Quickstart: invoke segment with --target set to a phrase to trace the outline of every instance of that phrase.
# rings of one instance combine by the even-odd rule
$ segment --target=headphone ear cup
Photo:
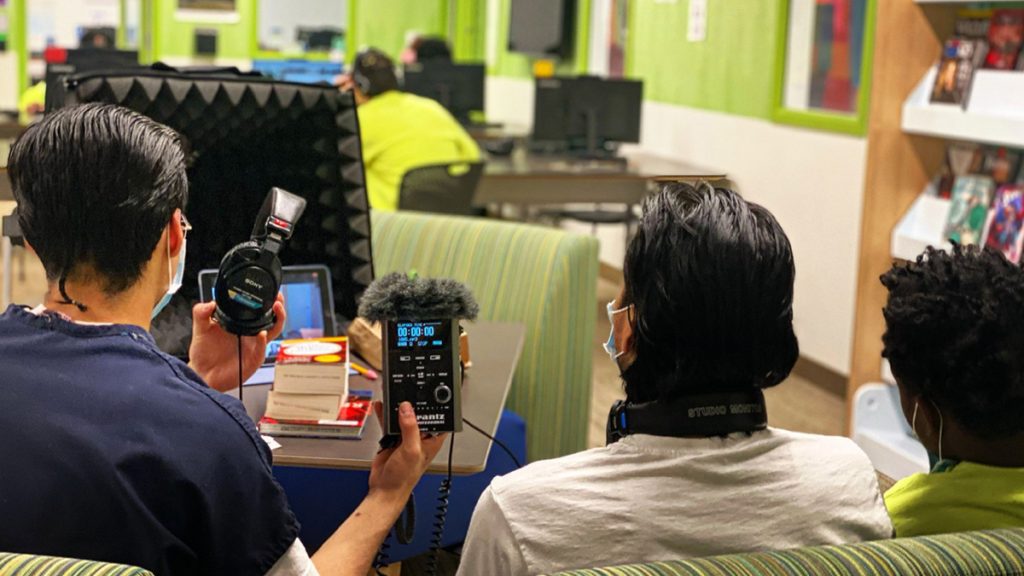
[[[227,332],[239,335],[254,335],[272,326],[274,322],[273,306],[282,279],[281,264],[275,255],[267,264],[262,258],[264,253],[262,244],[256,241],[248,241],[233,247],[222,260],[215,285],[215,299],[217,306],[214,316]]]

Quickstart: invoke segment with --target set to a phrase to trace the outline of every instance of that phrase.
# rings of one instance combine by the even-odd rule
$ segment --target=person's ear
[[[181,213],[181,209],[175,209],[167,226],[168,233],[169,251],[172,258],[178,256],[184,243],[184,231],[182,226]]]

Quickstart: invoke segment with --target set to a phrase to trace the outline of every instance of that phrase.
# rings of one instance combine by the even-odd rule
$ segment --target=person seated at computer
[[[622,373],[627,405],[616,404],[609,417],[609,446],[535,463],[492,481],[476,505],[461,559],[459,574],[545,574],[569,569],[887,538],[892,531],[870,460],[851,440],[766,427],[762,390],[785,380],[799,355],[793,328],[794,263],[789,240],[776,220],[765,208],[746,202],[736,192],[704,184],[671,183],[646,200],[638,231],[628,246],[624,264],[624,287],[607,309],[612,329],[605,349]]]
[[[372,208],[387,211],[397,210],[402,179],[409,170],[428,165],[477,161],[481,157],[478,146],[456,119],[436,101],[400,91],[393,61],[383,52],[370,48],[356,55],[351,74],[342,81],[341,89],[353,89],[357,105],[369,201]]]
[[[274,328],[239,342],[213,322],[214,303],[195,307],[190,366],[158,350],[148,330],[151,320],[181,282],[189,226],[182,214],[187,197],[186,156],[175,132],[125,108],[91,104],[59,110],[30,127],[11,148],[9,170],[24,237],[43,263],[49,284],[44,303],[33,309],[11,305],[0,317],[0,518],[0,550],[118,562],[140,566],[160,575],[256,575],[366,574],[377,550],[443,438],[421,438],[411,406],[403,405],[401,446],[378,453],[370,473],[368,497],[311,559],[297,537],[299,527],[271,470],[271,454],[240,402],[221,393],[253,373],[264,358],[266,341],[279,335],[286,319],[283,303],[276,302]]]
[[[895,266],[881,278],[889,293],[884,312],[887,329],[883,337],[884,356],[889,359],[897,384],[903,411],[913,431],[936,461],[930,474],[915,474],[901,480],[884,495],[897,536],[914,536],[949,532],[1024,526],[1024,394],[1024,270],[993,249],[954,245],[951,253],[929,248],[916,262]]]

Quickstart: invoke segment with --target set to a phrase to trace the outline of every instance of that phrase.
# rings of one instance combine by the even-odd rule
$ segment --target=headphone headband
[[[622,400],[616,401],[610,410],[606,431],[606,443],[611,444],[630,434],[646,434],[671,437],[708,437],[725,435],[736,432],[751,432],[767,428],[767,414],[763,392],[759,389],[750,391],[686,396],[669,402],[656,401],[638,404],[630,404]]]

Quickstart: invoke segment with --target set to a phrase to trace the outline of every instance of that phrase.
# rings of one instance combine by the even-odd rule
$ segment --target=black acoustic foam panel
[[[326,264],[331,269],[336,313],[342,320],[355,318],[358,298],[373,279],[369,213],[355,104],[351,95],[330,87],[292,84],[221,72],[189,73],[148,70],[77,76],[68,80],[66,104],[99,102],[123,105],[169,126],[185,136],[190,152],[188,217],[194,228],[189,236],[185,278],[180,297],[154,324],[153,331],[164,350],[185,357],[191,330],[187,310],[198,298],[197,274],[201,269],[217,268],[223,255],[235,244],[249,239],[255,217],[268,190],[275,185],[305,197],[308,207],[281,259],[284,264]]]

